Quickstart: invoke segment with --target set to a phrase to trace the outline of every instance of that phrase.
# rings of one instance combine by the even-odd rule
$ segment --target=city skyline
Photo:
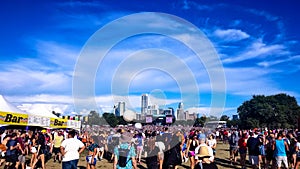
[[[253,95],[272,95],[280,93],[285,93],[295,97],[299,105],[300,97],[300,89],[298,85],[300,78],[299,13],[297,7],[297,1],[290,1],[286,3],[279,1],[268,2],[264,1],[204,1],[178,0],[170,2],[161,1],[151,2],[133,0],[128,2],[110,1],[83,1],[79,0],[71,1],[67,0],[59,1],[4,1],[0,7],[1,29],[0,35],[2,39],[0,53],[0,94],[16,106],[22,107],[27,110],[43,105],[48,108],[67,115],[88,114],[92,109],[100,113],[113,111],[113,106],[119,102],[125,102],[129,109],[141,111],[141,95],[147,93],[151,102],[165,108],[172,107],[176,110],[178,103],[183,102],[185,109],[191,112],[207,112],[219,117],[223,113],[229,116],[236,114],[238,108],[243,102],[251,99]],[[125,38],[121,38],[112,45],[109,43],[126,32],[133,32],[138,29],[144,31]],[[224,106],[212,106],[212,99],[225,96]],[[203,49],[208,46],[212,48],[213,54]],[[194,43],[198,47],[199,51],[190,48]],[[211,69],[215,64],[219,64],[218,69]],[[224,77],[212,73],[220,72]],[[209,62],[213,55],[215,61]],[[80,74],[79,67],[85,74]],[[76,77],[82,77],[78,82]],[[81,104],[86,107],[75,106]],[[99,60],[101,54],[105,55]]]

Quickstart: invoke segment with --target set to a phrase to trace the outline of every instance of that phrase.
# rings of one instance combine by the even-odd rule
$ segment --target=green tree
[[[245,128],[265,127],[272,128],[297,128],[297,120],[300,114],[300,108],[295,98],[285,94],[278,94],[276,95],[267,96],[261,95],[254,95],[252,99],[243,103],[237,110],[240,118],[240,126],[238,127]]]
[[[227,115],[223,115],[220,117],[220,121],[224,121],[228,122],[229,118]]]
[[[90,111],[90,113],[88,115],[88,124],[91,125],[99,125],[100,119],[101,121],[99,114],[95,111]]]
[[[112,127],[113,127],[117,126],[119,121],[118,120],[118,119],[114,114],[110,113],[103,113],[103,118],[105,119],[106,123]]]

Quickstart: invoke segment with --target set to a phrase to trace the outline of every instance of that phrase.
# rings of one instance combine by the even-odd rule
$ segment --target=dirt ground
[[[229,156],[229,146],[228,144],[218,143],[217,145],[216,152],[215,161],[219,169],[226,169],[241,168],[239,165],[235,166],[230,165]],[[97,163],[96,168],[111,169],[113,168],[113,164],[112,164],[105,159],[101,161],[97,161]],[[61,164],[57,162],[55,163],[54,164],[53,159],[50,159],[46,164],[46,169],[61,169]],[[78,164],[78,169],[84,169],[86,168],[85,153],[82,153],[81,157]],[[183,164],[180,166],[179,165],[179,169],[189,169],[189,162],[185,163],[181,163]],[[145,169],[147,168],[144,162],[144,160],[142,160],[142,164],[137,166],[140,169]],[[2,165],[1,169],[5,168]],[[246,167],[249,168],[250,168],[250,166]]]
[[[215,161],[218,166],[219,169],[225,169],[242,168],[238,165],[239,166],[234,166],[230,165],[229,156],[229,146],[228,144],[218,143],[216,151]],[[113,168],[113,164],[108,162],[106,159],[103,160],[99,162],[98,160],[97,163],[96,168],[100,168],[111,169]],[[61,164],[57,163],[58,162],[54,163],[52,159],[46,163],[46,168],[49,169],[61,169]],[[86,163],[84,155],[84,153],[83,153],[79,161],[78,166],[79,169],[85,169],[86,167]],[[185,163],[183,163],[180,167],[179,165],[179,169],[188,169],[189,167],[189,162]],[[144,162],[142,165],[140,165],[137,167],[141,169],[145,169],[147,168]],[[250,166],[246,167],[249,168],[250,168]]]

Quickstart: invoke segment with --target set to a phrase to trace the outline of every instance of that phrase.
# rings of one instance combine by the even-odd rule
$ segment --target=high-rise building
[[[118,102],[118,105],[116,109],[115,114],[117,116],[123,116],[123,115],[125,111],[125,102]]]
[[[159,106],[155,104],[154,105],[148,106],[147,115],[158,115],[159,113]]]
[[[148,94],[143,94],[141,97],[141,115],[144,116],[146,115],[148,106]]]
[[[176,119],[179,120],[186,120],[185,117],[184,111],[184,107],[182,102],[181,102],[178,104],[177,115]]]

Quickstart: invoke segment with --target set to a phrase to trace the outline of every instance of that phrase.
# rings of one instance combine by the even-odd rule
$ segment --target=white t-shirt
[[[165,146],[163,142],[159,141],[160,142],[155,142],[155,146],[157,146],[158,147],[160,152],[163,152],[165,150]]]
[[[84,147],[84,144],[79,140],[75,138],[69,138],[65,140],[64,140],[61,145],[61,147],[64,147],[65,151],[65,155],[63,157],[62,161],[69,161],[79,159],[79,155],[78,150],[83,147]]]
[[[215,144],[216,145],[217,144],[216,139],[210,139],[212,140],[208,139],[207,142],[208,142],[208,146],[211,147]]]
[[[297,148],[298,146],[298,151],[300,151],[300,143],[298,141],[296,144]]]

